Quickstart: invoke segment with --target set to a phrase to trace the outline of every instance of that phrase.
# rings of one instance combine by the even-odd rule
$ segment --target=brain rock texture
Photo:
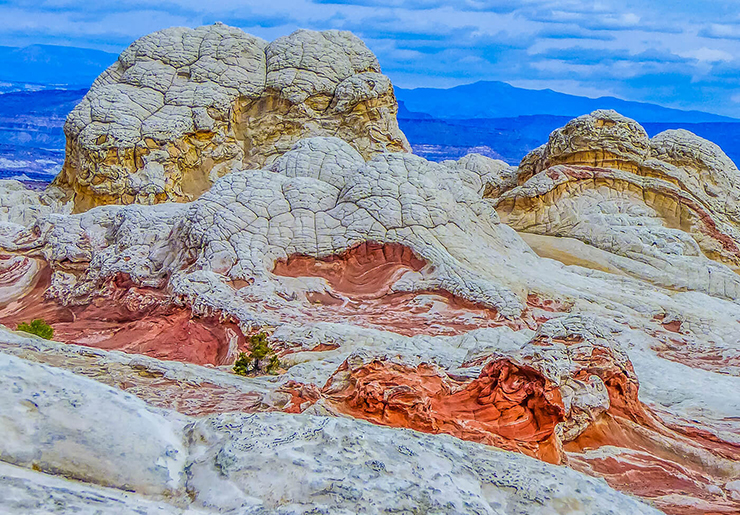
[[[66,121],[67,151],[65,164],[55,184],[74,197],[75,211],[83,211],[98,205],[187,201],[201,195],[219,177],[235,169],[259,168],[268,164],[304,136],[333,135],[349,141],[365,159],[378,152],[410,151],[408,143],[396,122],[397,105],[390,80],[382,74],[377,59],[361,40],[348,32],[300,30],[269,43],[233,27],[217,24],[194,29],[173,28],[150,34],[132,43],[98,79]]]
[[[0,325],[41,318],[53,326],[55,342],[0,328],[0,513],[117,513],[122,502],[138,513],[347,514],[434,513],[614,515],[664,512],[669,515],[740,514],[740,171],[717,146],[686,131],[667,131],[650,138],[639,124],[612,111],[597,111],[569,122],[516,167],[476,154],[436,164],[409,153],[395,123],[393,92],[368,50],[349,33],[300,31],[269,44],[218,24],[200,29],[170,29],[136,41],[102,77],[69,119],[67,166],[55,185],[41,194],[13,181],[0,182]],[[274,375],[254,366],[244,377],[234,374],[233,364],[262,332],[279,363]]]

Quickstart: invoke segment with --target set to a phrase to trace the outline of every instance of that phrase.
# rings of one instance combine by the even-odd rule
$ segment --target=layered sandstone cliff
[[[377,59],[363,42],[349,32],[300,30],[269,43],[233,27],[218,24],[196,28],[171,28],[137,39],[98,80],[66,121],[67,150],[64,168],[54,183],[74,198],[75,211],[83,211],[98,205],[189,201],[209,189],[215,180],[235,169],[261,168],[292,147],[296,141],[306,136],[333,135],[347,140],[366,158],[380,152],[407,152],[410,148],[395,119],[397,105],[390,80],[382,74]]]

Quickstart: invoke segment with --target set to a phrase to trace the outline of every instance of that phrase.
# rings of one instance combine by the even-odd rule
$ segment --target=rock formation
[[[390,80],[381,73],[377,59],[363,42],[349,32],[300,30],[269,43],[233,27],[217,24],[194,29],[174,28],[150,34],[132,43],[112,66],[96,80],[86,96],[68,117],[65,129],[67,140],[65,165],[54,183],[73,197],[76,212],[100,205],[189,201],[209,189],[216,179],[235,169],[260,168],[271,163],[302,137],[330,135],[346,139],[365,158],[380,152],[409,151],[409,146],[396,121],[397,105]]]
[[[1,488],[15,493],[2,507],[14,512],[91,507],[90,498],[172,513],[334,513],[424,510],[442,513],[658,513],[588,476],[603,477],[612,488],[641,497],[668,514],[736,513],[740,508],[740,297],[737,211],[739,172],[717,147],[681,130],[649,138],[636,122],[603,110],[572,121],[514,168],[478,155],[436,164],[345,132],[322,133],[329,119],[365,132],[369,125],[348,117],[346,109],[394,129],[392,88],[368,101],[365,79],[378,73],[370,52],[348,34],[299,32],[268,45],[230,28],[215,27],[159,33],[136,42],[98,82],[69,123],[81,123],[68,152],[68,163],[85,161],[95,173],[64,175],[42,196],[8,186],[22,201],[7,205],[0,223],[0,322],[8,326],[41,317],[54,327],[56,343],[0,329],[0,378],[9,394],[0,400],[0,433],[13,435],[0,443]],[[205,98],[205,83],[228,89],[231,79],[237,91],[218,112],[236,116],[252,101],[249,139],[226,131],[239,125],[217,117],[207,139],[170,125],[165,147],[115,146],[95,131],[136,135],[179,118],[151,115],[100,122],[78,118],[102,90],[129,107],[132,96],[163,83],[172,98]],[[149,173],[147,157],[135,172],[133,156],[160,153],[182,179],[177,196],[138,196],[124,190]],[[236,377],[230,367],[257,333],[265,333],[281,364],[277,374]],[[187,175],[180,155],[165,150],[192,143],[212,171],[196,190],[186,191]],[[302,129],[266,146],[244,146],[299,111]],[[122,180],[115,196],[81,183],[99,172]],[[222,175],[212,154],[223,143],[240,148]],[[75,215],[59,195],[64,177],[74,177]],[[270,88],[234,71],[251,70],[263,61]],[[141,449],[127,443],[145,433],[153,436]],[[92,428],[96,416],[107,417],[109,405],[118,413]],[[366,99],[346,107],[346,97]],[[193,55],[191,36],[201,43]]]
[[[542,255],[601,270],[626,273],[668,288],[697,290],[731,299],[740,297],[740,250],[737,243],[740,239],[740,172],[717,146],[686,131],[666,131],[649,140],[643,129],[635,122],[610,111],[599,111],[577,119],[552,134],[549,143],[525,157],[519,169],[518,185],[493,201],[503,221],[519,231],[538,236],[525,236],[525,240]]]
[[[112,510],[140,508],[159,513],[226,513],[235,509],[242,513],[307,513],[320,507],[330,513],[348,513],[360,510],[370,513],[416,509],[451,514],[474,510],[480,513],[500,513],[500,505],[513,514],[576,513],[613,513],[655,514],[659,512],[574,471],[457,439],[378,427],[360,421],[276,413],[247,415],[232,413],[194,419],[148,406],[136,397],[66,371],[0,354],[0,381],[6,393],[0,402],[0,424],[5,434],[0,445],[0,488],[3,510],[12,513],[66,513],[75,508],[91,513],[91,508]],[[83,483],[51,477],[49,473],[87,480]]]

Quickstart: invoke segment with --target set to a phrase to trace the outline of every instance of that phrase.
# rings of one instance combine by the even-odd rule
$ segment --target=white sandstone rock
[[[188,455],[180,434],[185,420],[176,414],[163,412],[151,408],[135,397],[62,370],[28,362],[5,354],[0,354],[0,384],[5,393],[0,400],[0,460],[29,468],[104,485],[151,495],[170,495],[182,493],[184,485],[183,468]]]

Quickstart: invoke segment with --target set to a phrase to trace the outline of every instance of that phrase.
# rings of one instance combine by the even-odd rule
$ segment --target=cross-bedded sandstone
[[[376,458],[349,483],[326,483],[322,478],[348,466],[326,462],[326,452],[348,453],[349,432],[372,425],[311,417],[344,415],[477,441],[520,451],[606,478],[612,486],[647,497],[671,514],[735,510],[740,411],[737,220],[738,171],[718,148],[684,131],[670,131],[649,139],[638,124],[611,112],[597,112],[570,122],[516,168],[476,155],[438,165],[401,152],[405,143],[396,134],[392,89],[369,50],[348,33],[300,31],[269,44],[218,24],[200,29],[172,29],[137,41],[102,78],[70,119],[72,133],[67,166],[57,184],[74,189],[78,212],[100,203],[193,201],[152,205],[106,205],[68,216],[56,187],[39,196],[9,184],[3,186],[17,202],[0,203],[0,321],[13,325],[20,318],[46,317],[66,342],[129,352],[129,356],[0,334],[0,352],[80,372],[130,392],[152,404],[193,415],[240,411],[284,411],[301,416],[212,417],[188,426],[186,484],[196,508],[282,510],[286,499],[319,499],[337,513],[369,492],[388,509],[407,508],[398,498],[451,514],[472,506],[487,514],[492,483],[477,487],[483,496],[445,486],[446,505],[396,469],[393,489],[381,480],[387,463]],[[266,331],[283,367],[278,376],[240,380],[221,371],[173,360],[216,366],[230,364],[255,331]],[[250,492],[257,479],[240,458],[264,460],[279,448],[290,454],[292,462],[266,461],[317,487],[309,492],[274,480],[269,493],[256,499]],[[538,493],[521,504],[524,513],[556,510]],[[452,440],[465,447],[465,467],[476,465],[472,444]],[[440,434],[416,436],[435,445],[449,440]],[[314,438],[334,442],[306,454]],[[255,438],[261,430],[279,435],[272,441]],[[53,469],[55,456],[44,454],[43,467]],[[373,438],[385,457],[393,453]],[[360,429],[366,436],[387,430]],[[565,503],[564,514],[581,509]]]

